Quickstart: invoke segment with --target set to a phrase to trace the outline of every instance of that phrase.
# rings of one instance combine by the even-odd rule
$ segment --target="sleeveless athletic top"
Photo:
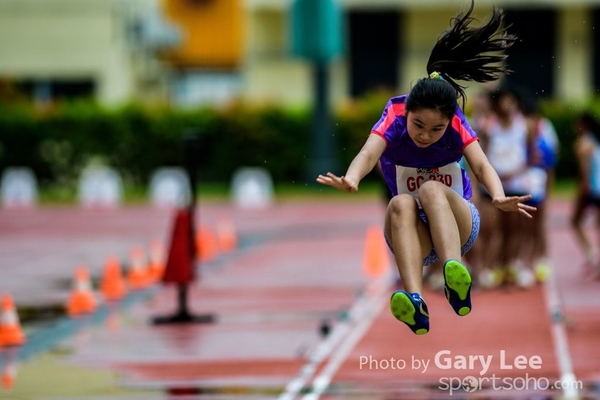
[[[528,165],[527,142],[527,127],[525,119],[522,115],[518,114],[513,117],[512,123],[507,127],[502,126],[500,122],[496,120],[491,122],[488,126],[488,144],[486,150],[486,154],[490,163],[501,178],[505,192],[524,194],[529,192],[528,188],[523,186]]]

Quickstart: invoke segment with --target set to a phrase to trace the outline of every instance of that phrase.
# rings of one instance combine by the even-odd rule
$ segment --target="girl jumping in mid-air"
[[[472,193],[470,181],[466,172],[459,164],[463,155],[477,180],[485,186],[495,206],[504,211],[514,211],[530,218],[535,208],[524,204],[531,196],[506,197],[499,177],[488,161],[457,102],[459,98],[465,99],[464,87],[457,84],[455,80],[484,82],[496,80],[503,73],[507,72],[504,66],[495,64],[504,60],[503,51],[512,45],[516,38],[507,34],[503,27],[503,12],[495,7],[488,21],[478,28],[471,28],[473,1],[469,10],[453,19],[451,28],[440,37],[432,50],[427,66],[428,77],[418,80],[409,94],[391,98],[362,148],[350,164],[345,175],[337,176],[330,172],[317,176],[317,182],[350,192],[356,192],[362,179],[379,163],[387,183],[393,195],[386,212],[384,234],[393,253],[405,290],[397,290],[391,295],[390,306],[392,314],[419,335],[429,332],[429,316],[426,304],[421,296],[423,266],[442,260],[446,297],[457,315],[466,316],[471,310],[471,277],[468,270],[461,262],[461,256],[468,251],[477,237],[479,228],[479,213],[470,200]]]

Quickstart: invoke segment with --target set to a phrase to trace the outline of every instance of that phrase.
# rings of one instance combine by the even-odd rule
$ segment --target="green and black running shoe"
[[[412,294],[402,290],[398,290],[393,293],[390,300],[390,309],[395,318],[402,322],[404,322],[415,334],[420,335],[426,334],[429,330],[429,317],[427,305],[418,293],[412,293]]]
[[[454,310],[459,316],[464,316],[470,313],[472,308],[470,293],[472,282],[470,274],[466,267],[461,262],[452,259],[447,261],[444,265],[443,270],[445,282],[445,294],[447,299]]]

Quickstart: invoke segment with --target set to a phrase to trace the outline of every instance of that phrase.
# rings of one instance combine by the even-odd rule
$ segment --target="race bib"
[[[418,197],[418,189],[423,183],[429,180],[437,181],[444,184],[452,189],[462,197],[464,195],[463,191],[462,170],[458,162],[454,162],[445,166],[436,168],[414,168],[410,167],[396,166],[396,181],[398,193],[410,194],[417,202],[420,208],[421,206]]]

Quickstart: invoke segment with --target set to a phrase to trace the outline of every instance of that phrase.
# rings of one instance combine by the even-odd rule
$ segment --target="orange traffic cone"
[[[15,346],[23,345],[26,341],[25,337],[21,328],[19,319],[12,296],[8,294],[4,294],[1,301],[0,328],[0,347]]]
[[[149,246],[149,273],[154,281],[158,281],[161,280],[164,272],[166,261],[165,251],[163,243],[159,240],[152,240]]]
[[[389,250],[385,241],[382,228],[377,225],[373,225],[368,228],[366,236],[363,261],[363,271],[367,277],[379,277],[388,271],[390,267]]]
[[[5,390],[9,391],[13,388],[17,373],[17,365],[13,362],[9,362],[4,366],[1,376],[1,382],[2,386]]]
[[[233,251],[237,248],[238,242],[235,227],[233,221],[228,218],[218,221],[216,229],[216,235],[219,249],[225,253]]]
[[[150,285],[151,281],[151,277],[148,272],[147,267],[146,256],[144,250],[141,246],[134,246],[130,252],[130,266],[127,277],[128,285],[133,289],[142,289]]]
[[[101,283],[101,292],[106,300],[118,300],[124,297],[127,289],[122,274],[119,260],[116,257],[112,256],[107,258],[105,265],[103,279]]]
[[[91,313],[95,311],[97,307],[97,301],[92,289],[89,273],[86,267],[80,265],[76,270],[74,276],[74,287],[67,304],[67,309],[68,315],[72,317],[87,313]]]
[[[219,251],[218,246],[217,240],[213,229],[205,226],[206,227],[200,227],[196,235],[196,246],[198,258],[200,262],[208,262],[214,260],[217,256]]]

